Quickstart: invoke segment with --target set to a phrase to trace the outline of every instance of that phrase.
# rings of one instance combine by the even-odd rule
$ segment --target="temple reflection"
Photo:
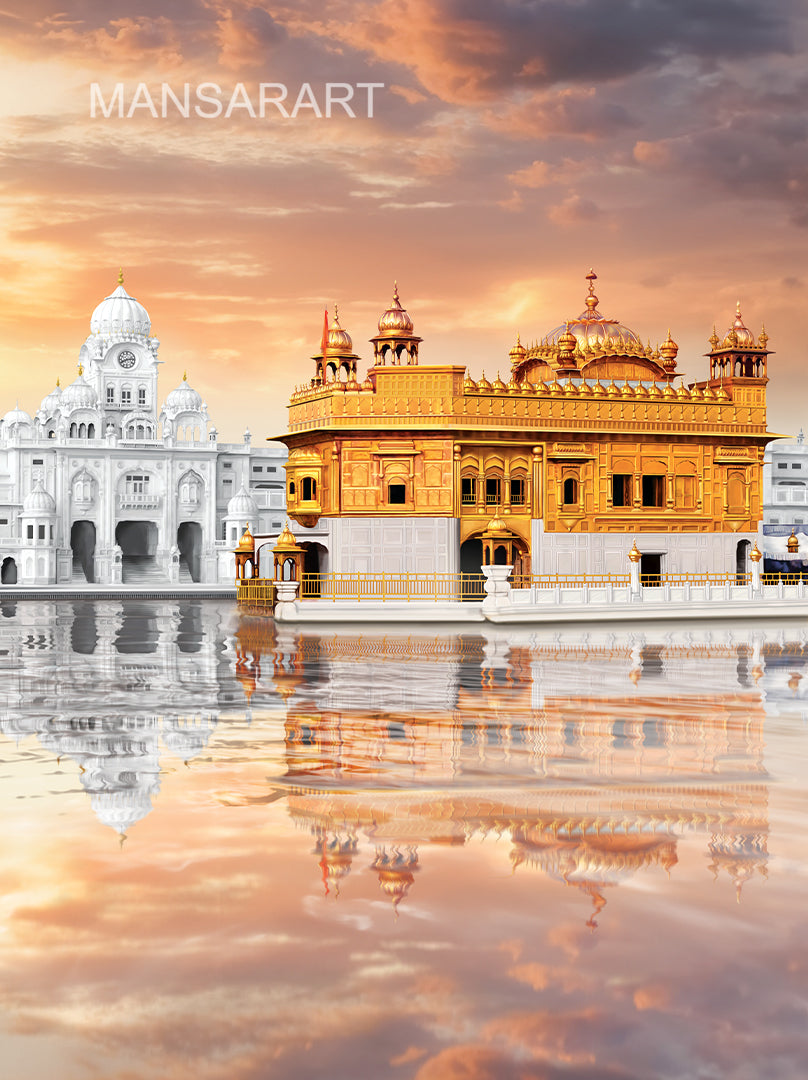
[[[334,897],[357,862],[378,875],[380,887],[397,910],[427,865],[430,845],[460,845],[491,832],[510,839],[508,858],[513,872],[538,872],[588,896],[592,910],[586,924],[593,928],[612,888],[640,872],[670,872],[678,861],[677,844],[686,833],[703,837],[706,868],[733,885],[738,896],[751,876],[765,877],[768,858],[768,794],[764,734],[767,713],[778,710],[786,689],[792,697],[808,659],[804,641],[780,642],[761,633],[736,645],[729,631],[669,634],[661,641],[635,634],[577,640],[490,631],[478,636],[314,635],[243,617],[236,635],[237,662],[252,696],[271,686],[285,699],[285,774],[276,784],[295,823],[313,835],[325,896]]]
[[[312,872],[328,902],[350,893],[354,873],[375,874],[381,895],[397,913],[416,900],[434,852],[493,834],[502,841],[495,853],[507,873],[541,876],[585,899],[592,929],[616,885],[648,875],[675,873],[683,837],[701,845],[705,869],[740,895],[746,882],[766,877],[769,833],[765,725],[773,717],[807,717],[808,638],[804,632],[778,628],[543,632],[486,627],[483,632],[303,632],[208,602],[82,601],[72,605],[18,602],[13,617],[0,621],[0,730],[16,742],[32,736],[59,761],[72,761],[97,819],[123,837],[153,809],[166,765],[198,759],[223,721],[249,723],[254,713],[264,718],[283,749],[270,762],[267,792],[258,798],[237,793],[229,802],[280,802],[292,823],[311,837]],[[271,730],[258,724],[250,733],[250,746],[261,746]]]

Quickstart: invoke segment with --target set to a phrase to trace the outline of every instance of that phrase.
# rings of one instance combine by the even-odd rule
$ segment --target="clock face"
[[[129,369],[133,368],[136,362],[136,357],[131,351],[122,351],[118,356],[117,360],[120,367],[125,369]]]

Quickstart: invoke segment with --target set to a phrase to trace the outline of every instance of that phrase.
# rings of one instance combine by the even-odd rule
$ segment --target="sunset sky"
[[[738,299],[748,327],[771,335],[769,430],[791,434],[807,422],[802,330],[808,231],[808,121],[806,117],[806,11],[796,0],[485,0],[295,0],[291,3],[148,0],[136,6],[74,0],[69,9],[34,0],[0,12],[0,191],[2,358],[6,404],[34,411],[58,378],[71,381],[94,306],[113,289],[122,264],[128,290],[149,309],[161,347],[163,397],[187,371],[224,439],[238,439],[247,424],[257,440],[285,430],[288,391],[311,377],[325,307],[336,303],[363,362],[395,279],[423,342],[422,362],[465,362],[474,376],[508,370],[508,350],[517,336],[538,338],[583,308],[586,271],[595,267],[600,309],[656,343],[672,330],[683,374],[705,377],[707,337],[727,331]],[[256,97],[260,82],[283,83],[293,100],[306,82],[322,106],[325,82],[376,82],[374,117],[314,114],[219,117],[90,116],[90,84],[97,81],[107,96],[122,81],[128,105],[138,85],[219,83],[225,100],[239,81]]]

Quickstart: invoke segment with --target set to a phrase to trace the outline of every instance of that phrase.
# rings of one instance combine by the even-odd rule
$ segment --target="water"
[[[0,799],[4,825],[0,856],[0,1070],[5,1080],[343,1078],[485,1080],[804,1077],[808,1072],[808,959],[805,942],[808,633],[797,624],[542,630],[331,629],[317,634],[238,615],[229,603],[4,602],[0,608]]]

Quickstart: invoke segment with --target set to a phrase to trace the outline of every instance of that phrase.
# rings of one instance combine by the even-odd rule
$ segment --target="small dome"
[[[33,420],[29,414],[15,405],[15,408],[6,413],[3,419],[3,425],[7,430],[20,425],[28,425],[33,426]]]
[[[288,463],[297,465],[309,462],[314,463],[321,464],[322,460],[321,456],[317,450],[311,447],[300,447],[292,450],[289,456]]]
[[[107,337],[114,335],[133,335],[148,336],[151,329],[151,323],[148,313],[140,303],[126,292],[123,285],[123,274],[121,270],[118,287],[95,308],[91,318],[91,333]]]
[[[25,498],[23,502],[23,514],[40,513],[46,513],[50,514],[56,512],[56,507],[55,500],[44,488],[41,480],[37,480],[36,484],[32,490]]]
[[[723,342],[724,347],[734,348],[737,347],[756,347],[756,343],[754,335],[744,324],[741,316],[740,305],[740,301],[736,305],[736,313],[734,322]]]
[[[396,282],[394,282],[393,304],[382,314],[378,324],[380,334],[399,333],[410,334],[413,329],[413,323],[406,310],[401,306]]]
[[[257,504],[242,484],[238,492],[229,500],[227,508],[227,517],[236,518],[248,521],[253,520],[257,520],[258,514]]]
[[[187,383],[187,373],[184,373],[182,382],[167,395],[163,407],[164,411],[171,411],[177,414],[192,411],[201,411],[203,403],[201,395]]]
[[[39,411],[47,417],[52,416],[57,410],[61,402],[63,394],[58,379],[56,387],[42,400]]]
[[[527,350],[521,342],[520,335],[518,332],[516,343],[509,352],[509,356],[515,367],[523,361],[527,354]]]
[[[247,524],[237,546],[237,551],[254,551],[255,547],[254,538]]]
[[[334,324],[329,328],[326,344],[326,352],[332,352],[341,354],[346,353],[352,353],[353,349],[351,336],[339,325],[338,309],[335,304]]]
[[[83,374],[83,369],[80,365],[78,378],[63,391],[60,402],[62,408],[86,408],[95,409],[98,404],[97,394],[92,386],[85,381]]]

